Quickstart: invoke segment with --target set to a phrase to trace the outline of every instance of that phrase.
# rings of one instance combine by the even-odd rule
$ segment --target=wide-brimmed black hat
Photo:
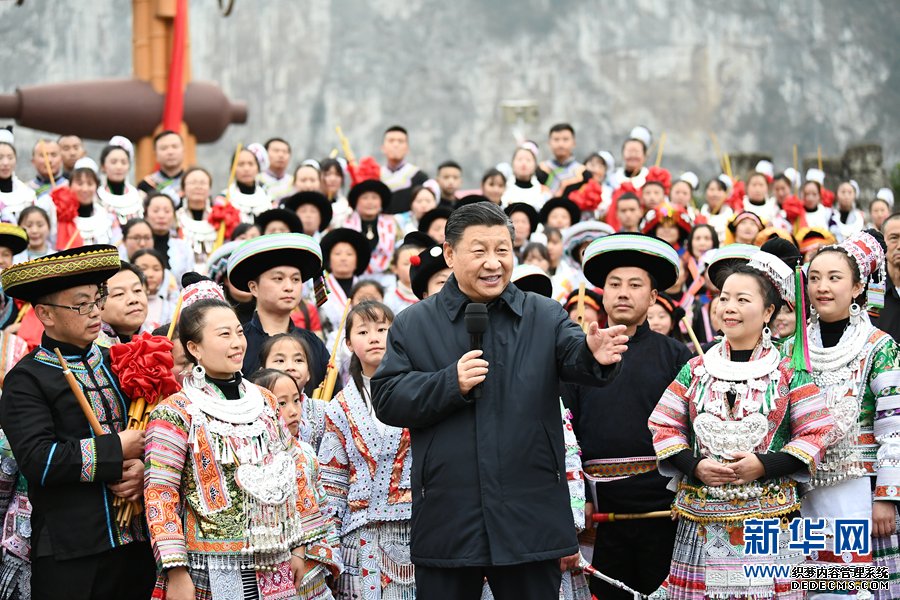
[[[273,208],[265,211],[258,215],[255,220],[256,225],[262,234],[265,234],[266,227],[273,222],[283,222],[289,229],[291,233],[303,233],[303,229],[302,224],[298,216],[292,211],[281,208]]]
[[[524,292],[532,292],[548,298],[552,297],[553,286],[551,278],[541,269],[535,265],[527,264],[520,264],[513,269],[511,280],[517,287]]]
[[[438,245],[434,245],[420,253],[411,260],[410,274],[411,286],[413,292],[418,299],[423,299],[428,287],[428,283],[432,276],[445,269],[449,268],[445,261],[442,247]]]
[[[448,219],[452,213],[452,209],[443,206],[439,206],[427,212],[419,219],[418,231],[426,234],[435,220],[440,219]]]
[[[535,232],[539,223],[539,217],[535,208],[528,203],[520,202],[515,202],[506,207],[505,212],[510,218],[514,212],[523,212],[528,217],[530,224],[532,234]]]
[[[361,182],[352,187],[348,194],[348,202],[351,208],[355,210],[358,199],[364,192],[375,192],[381,197],[382,205],[380,212],[384,213],[388,211],[392,197],[392,193],[389,187],[384,183],[376,179],[370,179]]]
[[[437,242],[427,234],[419,231],[413,231],[406,234],[401,245],[406,246],[406,245],[420,247],[424,249],[437,245]]]
[[[99,285],[120,271],[121,261],[116,247],[109,245],[90,245],[66,250],[40,258],[15,264],[4,270],[0,278],[4,293],[11,297],[33,303],[46,295],[83,285]]]
[[[13,255],[23,252],[28,246],[28,240],[27,233],[22,227],[9,223],[0,223],[0,246],[8,248],[12,251]]]
[[[238,290],[249,292],[249,282],[256,279],[264,272],[279,266],[292,266],[300,269],[303,282],[322,274],[322,250],[319,244],[308,235],[297,233],[279,233],[259,236],[244,242],[231,253],[228,264],[228,280]]]
[[[281,206],[286,209],[295,213],[299,207],[308,204],[315,206],[319,210],[321,217],[321,222],[319,228],[320,232],[324,231],[330,224],[333,218],[333,209],[327,197],[323,194],[313,191],[302,191],[281,200]]]
[[[325,270],[330,271],[330,254],[335,245],[341,242],[349,243],[357,253],[357,262],[355,272],[356,276],[364,273],[369,264],[371,256],[371,249],[368,241],[362,233],[348,228],[337,228],[327,233],[320,241],[320,245],[322,250]]]
[[[556,208],[563,208],[569,213],[571,220],[570,226],[580,222],[581,218],[581,211],[576,203],[566,198],[552,198],[545,203],[541,209],[539,215],[540,223],[546,225],[550,213]]]
[[[584,252],[582,263],[584,276],[595,286],[604,287],[609,273],[616,268],[625,267],[635,267],[643,269],[655,280],[658,290],[665,290],[674,285],[678,278],[680,261],[677,253],[671,245],[664,241],[648,235],[635,233],[617,233],[593,241]]]

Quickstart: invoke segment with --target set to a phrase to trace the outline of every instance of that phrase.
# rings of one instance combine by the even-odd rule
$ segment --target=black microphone
[[[482,335],[486,332],[489,321],[487,307],[484,303],[471,303],[466,306],[465,313],[465,323],[467,332],[470,336],[470,350],[482,350]],[[477,384],[470,392],[471,397],[474,401],[481,398],[481,384]]]

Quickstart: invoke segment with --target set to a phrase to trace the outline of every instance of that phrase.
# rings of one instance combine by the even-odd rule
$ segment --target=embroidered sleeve
[[[791,455],[802,461],[808,468],[810,474],[814,474],[818,462],[823,458],[827,444],[826,439],[834,426],[834,421],[826,406],[824,395],[814,383],[805,381],[797,382],[798,375],[794,375],[791,385],[789,404],[789,414],[791,430],[791,438],[781,451]],[[806,480],[807,476],[798,476],[797,479]]]
[[[585,518],[584,511],[586,500],[584,479],[581,460],[581,451],[571,423],[571,413],[560,400],[560,406],[562,413],[562,418],[565,452],[565,463],[570,499],[570,503],[576,530],[580,531],[585,528]]]
[[[183,526],[181,482],[186,460],[188,445],[188,429],[183,417],[169,407],[162,405],[153,410],[147,430],[145,453],[145,475],[144,496],[147,522],[153,550],[159,570],[188,565],[188,558]]]
[[[47,487],[85,482],[85,440],[59,440],[54,429],[54,419],[50,407],[42,394],[44,387],[36,375],[23,369],[14,369],[6,378],[3,388],[3,401],[0,405],[0,417],[12,449],[18,460],[18,466],[30,484]],[[88,458],[92,464],[86,471],[91,474],[90,482],[111,482],[121,479],[123,459],[121,444],[117,433],[110,433],[93,438],[93,451]],[[89,429],[85,420],[85,433]]]
[[[337,532],[334,521],[323,513],[328,504],[328,499],[323,484],[319,464],[310,446],[306,463],[308,470],[309,480],[314,503],[321,522],[316,538],[309,542],[306,549],[306,559],[318,562],[321,570],[326,570],[328,574],[337,577],[342,570],[339,538]],[[313,579],[313,574],[307,573],[304,577],[304,582]]]
[[[19,472],[7,439],[2,430],[0,430],[0,521],[7,511],[12,498]]]
[[[660,473],[666,476],[674,476],[679,474],[676,469],[667,463],[666,459],[685,449],[690,449],[690,408],[687,393],[692,377],[690,362],[682,367],[675,379],[668,387],[650,416],[648,423],[652,436]]]
[[[900,367],[897,346],[892,339],[873,357],[874,362],[870,374],[869,387],[875,401],[874,434],[877,446],[875,499],[896,501],[900,500]]]
[[[342,531],[342,525],[348,508],[347,501],[350,478],[350,464],[345,445],[347,440],[335,423],[332,412],[332,406],[336,406],[336,401],[332,400],[326,413],[325,430],[319,449],[318,458],[322,485],[327,498],[326,513],[334,522],[338,532]]]
[[[327,530],[327,518],[322,513],[316,498],[315,482],[314,478],[318,471],[318,465],[311,447],[300,441],[294,448],[297,471],[297,508],[301,521],[303,536],[299,543],[306,545],[322,538]]]

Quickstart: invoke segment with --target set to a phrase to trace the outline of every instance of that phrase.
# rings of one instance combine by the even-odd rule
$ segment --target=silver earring
[[[819,315],[817,311],[814,307],[810,306],[810,320],[813,324],[814,323],[818,322],[819,318]]]
[[[762,347],[765,349],[770,349],[772,346],[771,335],[771,331],[769,327],[765,326],[762,332]]]
[[[198,364],[194,366],[191,372],[191,380],[193,387],[199,389],[204,387],[206,374],[205,368],[202,365]]]
[[[858,324],[862,319],[862,315],[861,317],[863,311],[859,304],[853,302],[850,307],[849,312],[851,321]]]

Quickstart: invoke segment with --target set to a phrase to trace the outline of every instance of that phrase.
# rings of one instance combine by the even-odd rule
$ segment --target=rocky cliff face
[[[464,165],[466,185],[476,185],[484,168],[510,158],[514,144],[509,126],[503,121],[500,103],[507,99],[534,99],[539,105],[539,122],[525,126],[524,133],[545,145],[547,128],[556,121],[567,120],[577,127],[579,157],[594,149],[609,149],[618,157],[622,140],[632,125],[645,124],[658,136],[666,131],[664,165],[676,171],[691,168],[706,177],[718,168],[709,132],[716,132],[723,151],[771,153],[779,169],[790,165],[793,144],[799,144],[801,157],[814,156],[819,144],[826,156],[841,156],[848,145],[864,141],[883,144],[886,166],[900,158],[900,138],[891,134],[900,128],[900,54],[895,47],[900,13],[894,0],[846,3],[838,0],[747,0],[737,5],[703,0],[672,3],[661,0],[572,1],[522,0],[512,3],[495,0],[338,0],[319,2],[237,0],[233,16],[221,18],[213,1],[191,2],[191,36],[194,78],[218,81],[230,97],[249,101],[248,125],[231,127],[218,143],[200,148],[198,158],[223,184],[233,146],[282,134],[294,144],[295,158],[322,157],[338,145],[333,126],[340,123],[358,155],[377,153],[383,128],[397,121],[411,129],[411,160],[433,173],[435,164],[451,157]],[[6,41],[0,91],[38,83],[131,75],[131,5],[127,0],[61,1],[50,3],[26,0],[22,7],[0,3],[0,36]],[[20,129],[21,149],[26,149],[40,134]]]

